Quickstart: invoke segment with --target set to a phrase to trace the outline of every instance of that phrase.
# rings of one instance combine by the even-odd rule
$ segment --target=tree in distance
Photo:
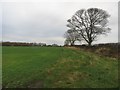
[[[65,45],[69,45],[73,46],[76,40],[77,41],[81,41],[81,39],[78,33],[75,29],[69,29],[69,30],[65,32],[64,36],[66,39],[64,43]]]
[[[73,44],[76,40],[86,41],[88,44],[88,46],[91,46],[92,42],[96,40],[98,36],[102,35],[103,34],[107,35],[106,34],[111,30],[108,26],[107,28],[108,19],[110,16],[106,11],[98,8],[90,8],[86,10],[84,9],[78,10],[72,17],[72,18],[67,20],[68,23],[67,26],[68,27],[71,29],[69,30],[66,32],[68,34],[65,34],[66,38],[66,41],[64,42],[69,41],[71,42],[71,39],[69,38],[79,38],[77,39],[72,39],[72,43],[73,41],[72,46]],[[75,31],[76,34],[73,35],[72,36],[71,33],[69,33],[70,30],[73,31],[72,33],[73,34],[74,31]],[[74,36],[75,35],[77,36]]]

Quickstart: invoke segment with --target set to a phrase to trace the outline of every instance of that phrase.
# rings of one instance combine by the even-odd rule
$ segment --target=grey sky
[[[63,45],[64,41],[64,37],[63,36],[65,32],[68,28],[66,26],[67,22],[66,21],[78,10],[83,8],[87,9],[92,7],[94,8],[95,7],[103,9],[107,11],[111,16],[109,19],[109,27],[112,29],[108,36],[102,36],[99,38],[97,39],[99,40],[93,43],[115,42],[119,41],[118,40],[118,3],[116,2],[93,2],[95,3],[89,2],[84,3],[80,2],[38,2],[40,3],[32,2],[23,2],[25,3],[19,2],[7,2],[2,4],[2,32],[3,38],[1,38],[5,41],[17,41],[36,42],[41,42],[49,44],[56,43],[62,45]]]
[[[118,21],[119,19],[118,24],[118,28],[119,30],[120,28],[120,2],[119,0],[118,7]],[[118,42],[120,42],[120,31],[118,30]]]

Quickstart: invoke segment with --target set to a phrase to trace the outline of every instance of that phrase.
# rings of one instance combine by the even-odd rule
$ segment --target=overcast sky
[[[118,42],[118,3],[116,2],[85,2],[87,3],[79,2],[37,2],[4,2],[6,3],[2,3],[2,15],[2,22],[0,20],[0,23],[2,23],[2,39],[4,41],[15,41],[34,42],[41,42],[49,44],[55,43],[61,45],[63,45],[65,39],[63,37],[65,32],[68,28],[66,26],[67,22],[66,21],[78,10],[83,9],[81,8],[87,9],[92,7],[93,8],[100,8],[107,11],[111,16],[109,19],[109,21],[108,26],[112,29],[110,33],[106,36],[103,36],[99,37],[97,41],[93,43],[101,43],[114,42]]]

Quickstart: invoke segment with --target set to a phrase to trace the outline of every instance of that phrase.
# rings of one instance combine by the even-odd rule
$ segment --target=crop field
[[[23,46],[15,47],[12,46],[8,47],[7,46],[2,48],[2,82],[3,88],[53,88],[117,88],[118,86],[118,60],[115,58],[111,58],[103,56],[99,56],[91,52],[87,52],[83,50],[75,49],[77,48],[57,47],[21,47]]]

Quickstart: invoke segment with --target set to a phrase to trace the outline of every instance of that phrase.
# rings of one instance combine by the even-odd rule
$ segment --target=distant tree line
[[[5,46],[59,46],[57,44],[47,45],[45,44],[47,43],[33,43],[21,42],[0,42],[0,45]]]

